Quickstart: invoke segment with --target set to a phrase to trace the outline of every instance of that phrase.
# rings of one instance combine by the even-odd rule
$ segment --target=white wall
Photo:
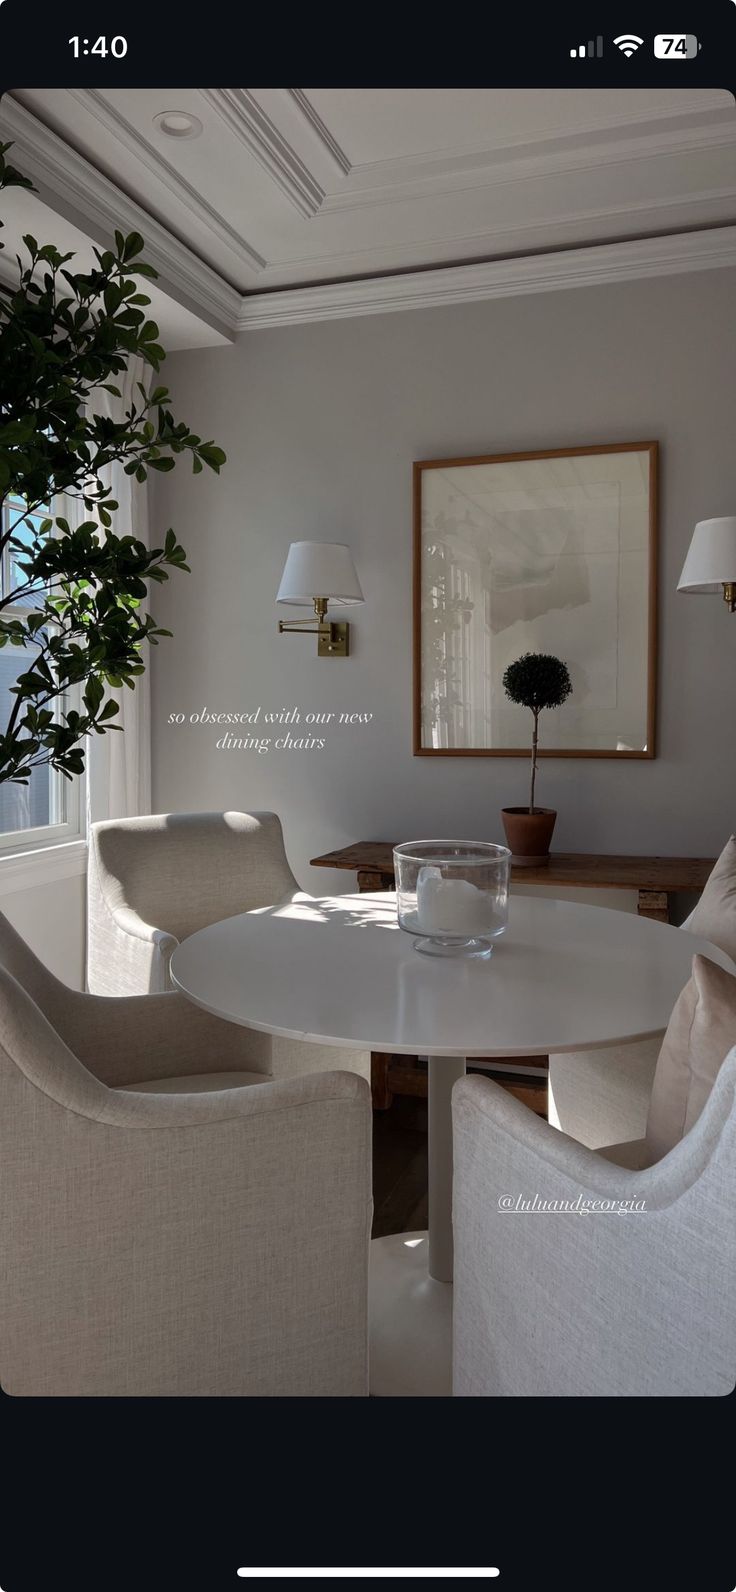
[[[161,533],[171,522],[191,557],[192,576],[177,575],[155,596],[154,613],[176,633],[154,654],[154,804],[157,809],[272,808],[282,813],[293,866],[307,889],[335,888],[339,876],[308,869],[309,857],[358,837],[400,838],[449,832],[498,839],[500,806],[524,800],[527,764],[506,759],[415,759],[411,751],[411,464],[413,459],[649,439],[661,442],[660,672],[657,760],[546,760],[541,769],[541,799],[560,810],[555,842],[558,849],[685,854],[715,854],[735,826],[736,622],[717,599],[676,595],[676,584],[695,520],[736,509],[733,378],[736,361],[736,272],[722,271],[268,331],[244,336],[234,348],[175,355],[166,364],[176,408],[196,430],[217,440],[230,456],[222,475],[192,478],[184,466],[157,481],[153,525]],[[274,599],[287,546],[297,538],[346,540],[353,548],[367,601],[354,615],[352,656],[346,661],[317,660],[315,641],[277,635]],[[218,731],[166,725],[169,713],[259,706],[374,713],[373,726],[331,737],[324,752],[222,753],[213,748]]]
[[[83,988],[85,959],[86,878],[82,875],[58,880],[0,896],[0,909],[48,968],[65,983],[76,988]]]

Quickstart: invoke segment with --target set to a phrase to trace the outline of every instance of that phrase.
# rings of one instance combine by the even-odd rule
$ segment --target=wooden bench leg
[[[371,1053],[371,1084],[373,1109],[385,1111],[392,1105],[393,1096],[389,1083],[389,1070],[392,1058],[390,1054],[378,1053]]]
[[[638,915],[665,923],[669,923],[669,901],[667,892],[640,889],[638,893]]]

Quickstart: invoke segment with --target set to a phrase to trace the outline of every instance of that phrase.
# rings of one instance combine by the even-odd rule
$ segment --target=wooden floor
[[[374,1208],[373,1237],[381,1237],[392,1233],[426,1228],[428,1219],[427,1172],[427,1101],[406,1096],[396,1098],[389,1110],[373,1112],[373,1152]]]
[[[396,1095],[390,1109],[373,1111],[373,1176],[374,1206],[373,1237],[381,1237],[398,1232],[426,1229],[428,1223],[427,1100],[411,1095]],[[546,1081],[534,1080],[534,1088],[514,1085],[514,1091],[524,1104],[546,1117],[547,1098]]]

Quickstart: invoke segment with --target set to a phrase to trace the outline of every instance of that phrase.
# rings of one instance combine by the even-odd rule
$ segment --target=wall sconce
[[[290,545],[276,600],[279,604],[299,606],[313,604],[316,623],[310,620],[279,622],[279,633],[297,633],[316,634],[318,638],[318,657],[347,657],[349,652],[349,624],[332,622],[327,617],[328,602],[346,605],[362,603],[364,599],[350,550],[345,544],[301,541]]]
[[[736,609],[736,516],[726,516],[704,520],[696,524],[690,546],[678,585],[678,591],[716,594],[720,591],[732,614]]]

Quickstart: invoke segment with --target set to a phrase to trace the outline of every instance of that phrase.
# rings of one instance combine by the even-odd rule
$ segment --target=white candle
[[[443,878],[440,869],[434,866],[424,866],[419,871],[417,882],[417,917],[419,930],[424,933],[469,936],[487,932],[489,924],[489,905],[485,892],[466,880]]]

